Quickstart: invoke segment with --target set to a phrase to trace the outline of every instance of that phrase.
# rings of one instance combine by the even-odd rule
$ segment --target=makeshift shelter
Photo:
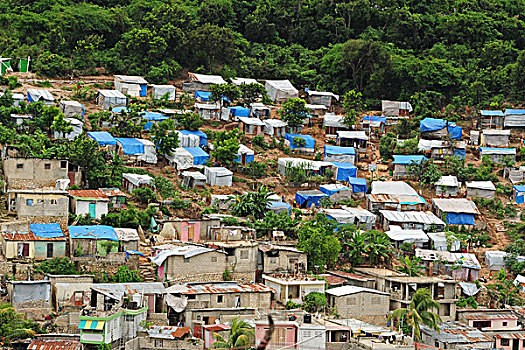
[[[241,144],[237,153],[238,157],[235,161],[240,163],[242,164],[246,164],[250,163],[254,161],[254,155],[255,155],[254,151],[245,146],[246,145]]]
[[[431,246],[434,250],[443,251],[450,251],[452,252],[460,250],[460,241],[452,236],[447,237],[444,232],[427,232],[428,237],[432,242]]]
[[[190,84],[186,84],[183,86],[189,90],[198,90],[209,91],[212,84],[213,85],[219,85],[228,83],[219,75],[209,75],[194,73],[189,73],[190,80]]]
[[[313,161],[308,159],[298,158],[278,158],[278,170],[281,175],[286,175],[286,169],[290,167],[302,167],[306,171],[311,171],[312,174],[322,175],[327,168],[333,168],[333,164],[329,162],[317,161]]]
[[[166,155],[166,159],[175,167],[180,171],[200,165],[204,165],[208,160],[209,162],[210,156],[206,152],[199,147],[180,147],[173,150],[172,155]]]
[[[300,207],[305,208],[311,208],[313,204],[313,206],[320,206],[319,201],[320,199],[329,197],[328,196],[328,195],[318,190],[309,190],[305,191],[297,191],[295,197],[296,202]]]
[[[210,101],[211,99],[212,93],[208,91],[195,91],[195,95],[194,96],[197,101],[203,102]]]
[[[420,248],[424,248],[428,245],[429,239],[427,235],[423,230],[419,229],[403,229],[395,227],[391,227],[391,230],[384,232],[390,239],[394,243],[394,247],[400,249],[401,245],[407,243],[412,244],[416,247]]]
[[[344,185],[338,184],[327,184],[323,185],[319,185],[321,186],[319,187],[320,191],[330,196],[340,191],[347,190],[351,190],[351,188]]]
[[[231,187],[233,179],[233,173],[229,170],[223,167],[204,167],[204,174],[206,177],[206,183],[211,186],[226,186]]]
[[[483,147],[479,147],[481,157],[488,156],[490,160],[496,163],[504,163],[505,159],[509,159],[516,162],[516,148],[499,148]]]
[[[495,128],[500,129],[503,127],[504,123],[504,115],[502,111],[500,110],[481,110],[480,112],[482,121],[481,124],[482,128]]]
[[[258,118],[253,118],[238,116],[239,124],[239,130],[242,132],[247,135],[262,135],[264,134],[264,130],[265,124]]]
[[[153,123],[158,123],[163,121],[169,119],[169,117],[157,112],[156,112],[145,111],[140,113],[142,119],[148,121],[144,124],[144,128],[145,130],[149,130],[153,127]]]
[[[445,222],[431,212],[417,211],[408,211],[386,210],[379,210],[381,228],[386,231],[395,227],[399,227],[403,229],[420,229],[426,232],[435,229],[443,231],[446,225]]]
[[[179,145],[182,147],[206,147],[207,145],[208,138],[207,134],[200,130],[193,131],[187,130],[178,130],[179,136]]]
[[[347,131],[349,130],[348,126],[343,123],[345,117],[341,115],[337,115],[330,113],[332,114],[326,114],[323,118],[323,126],[325,130],[325,137],[336,137],[338,131]]]
[[[348,183],[352,188],[353,193],[366,193],[368,189],[367,186],[367,182],[366,178],[349,177],[348,179]]]
[[[128,101],[126,96],[119,91],[115,90],[99,90],[97,96],[96,101],[97,105],[102,107],[104,109],[110,109],[113,107],[123,106],[127,106]]]
[[[523,204],[525,201],[525,185],[515,185],[513,186],[514,194],[514,198],[517,204]]]
[[[115,138],[117,142],[117,152],[120,156],[124,156],[124,155],[128,156],[132,155],[143,154],[144,152],[144,144],[137,139],[133,138]]]
[[[55,101],[54,97],[53,96],[50,92],[50,91],[42,89],[28,89],[27,92],[27,101],[31,103],[32,102],[42,102],[46,105],[54,105]]]
[[[230,115],[235,118],[236,117],[244,117],[249,118],[250,116],[250,109],[245,107],[239,106],[235,106],[231,107],[227,107],[230,109]]]
[[[233,84],[239,86],[243,85],[244,84],[256,84],[263,85],[256,81],[256,79],[250,78],[231,78],[232,85]]]
[[[394,155],[394,161],[391,163],[394,164],[394,179],[400,179],[409,177],[410,175],[408,171],[407,166],[413,164],[419,164],[423,163],[428,160],[425,156],[421,155]]]
[[[440,198],[434,198],[432,201],[436,214],[444,220],[450,225],[475,225],[475,217],[480,214],[474,202],[463,198],[452,198],[448,199]]]
[[[138,161],[142,161],[146,163],[152,164],[156,164],[157,162],[157,157],[156,148],[155,144],[151,141],[146,139],[136,139],[143,144],[144,153],[138,155]]]
[[[132,97],[147,97],[147,87],[148,83],[143,77],[137,76],[115,75],[114,78],[114,82],[115,90],[128,95]]]
[[[203,119],[208,120],[214,119],[215,120],[219,120],[228,121],[229,119],[230,110],[227,108],[223,108],[218,104],[209,104],[195,103],[194,107],[196,111]]]
[[[322,211],[328,218],[336,221],[340,224],[351,224],[355,225],[361,229],[366,230],[370,230],[374,227],[376,220],[376,216],[367,210],[366,209],[349,207],[343,206],[343,209],[322,209]]]
[[[21,231],[15,231],[3,232],[0,237],[0,241],[2,245],[2,252],[6,259],[11,259],[25,257],[39,259],[62,257],[66,256],[66,238],[59,224],[55,223],[43,224],[36,224],[30,223],[29,230]],[[27,228],[27,223],[25,227]]]
[[[389,117],[406,117],[414,110],[409,102],[391,101],[386,100],[382,100],[382,115]]]
[[[504,127],[524,127],[525,125],[525,109],[506,109],[504,113]]]
[[[75,247],[76,251],[80,251],[82,256],[105,256],[110,252],[118,252],[119,240],[114,228],[110,226],[100,225],[88,225],[84,226],[68,226],[69,233],[71,241],[71,246]]]
[[[454,151],[449,141],[443,140],[432,140],[420,139],[418,142],[418,151],[424,153],[422,154],[428,155],[433,159],[443,159],[446,157],[450,157],[454,156]]]
[[[443,176],[434,184],[436,191],[436,195],[439,196],[443,195],[447,197],[452,196],[454,197],[457,196],[460,188],[460,185],[458,181],[456,176],[450,176]]]
[[[328,145],[324,145],[324,161],[347,162],[345,163],[355,164],[356,151],[354,147],[344,147]]]
[[[456,279],[468,281],[474,281],[478,280],[481,266],[475,255],[470,253],[454,253],[446,251],[438,251],[422,249],[416,249],[415,252],[416,252],[415,256],[420,258],[425,264],[427,268],[426,274],[431,275],[446,274]]]
[[[290,98],[298,98],[299,94],[298,90],[293,86],[289,80],[266,80],[265,84],[265,88],[267,92],[268,97],[274,102],[282,102]]]
[[[307,91],[310,104],[314,104],[323,105],[327,107],[331,107],[334,101],[339,101],[339,95],[337,95],[331,92],[316,91],[308,89]]]
[[[284,138],[286,133],[286,129],[287,123],[278,119],[267,119],[262,121],[265,125],[265,133],[270,136],[274,138]]]
[[[85,109],[83,105],[77,101],[67,101],[64,100],[60,101],[60,108],[65,117],[69,117],[76,116],[84,117],[85,111]]]
[[[306,135],[286,133],[285,136],[285,145],[291,148],[292,149],[299,149],[303,150],[307,152],[313,153],[315,148],[315,140],[312,136],[308,135]],[[297,138],[298,139],[304,140],[304,145],[301,145],[293,141]]]
[[[364,131],[337,131],[337,145],[344,147],[352,147],[356,148],[360,152],[366,152],[367,144],[369,138]]]
[[[166,97],[168,101],[175,101],[176,97],[176,87],[172,85],[152,85],[152,95],[154,99],[161,99],[165,97]]]
[[[481,143],[480,141],[481,146],[498,147],[507,147],[509,144],[509,140],[511,132],[510,130],[484,129],[481,135]]]
[[[386,121],[386,117],[382,116],[363,116],[363,118],[361,124],[361,129],[376,133],[383,134],[385,131]]]
[[[461,159],[465,159],[466,155],[466,145],[465,141],[456,141],[458,142],[454,142],[453,149],[453,155]]]
[[[374,194],[402,195],[419,196],[417,192],[407,183],[402,181],[373,181],[371,184],[371,193]]]
[[[422,137],[426,139],[441,139],[447,136],[454,140],[458,140],[462,138],[462,128],[457,126],[455,123],[451,123],[446,120],[442,119],[428,118],[424,118],[420,123],[420,129]]]
[[[130,173],[123,173],[123,184],[122,188],[128,192],[132,193],[134,189],[146,187],[154,189],[154,180],[151,176],[147,175],[143,175]]]
[[[327,110],[327,108],[325,105],[319,104],[305,104],[305,107],[308,111],[308,116],[309,118],[313,116],[317,117],[321,117],[325,115]]]
[[[91,132],[87,132],[88,138],[89,137],[94,140],[101,146],[116,146],[117,142],[116,138],[113,137],[109,132],[101,131],[89,131]]]
[[[485,265],[488,269],[490,271],[500,271],[500,270],[505,268],[505,262],[504,260],[507,255],[507,253],[503,251],[486,251],[485,254]]]
[[[267,106],[262,103],[254,103],[250,105],[251,115],[252,117],[256,117],[262,119],[266,119],[271,118],[271,109]]]
[[[277,201],[272,201],[268,203],[268,210],[272,211],[275,214],[279,214],[284,212],[290,215],[291,213],[292,208],[291,204],[283,202]]]
[[[335,179],[338,181],[347,181],[351,178],[353,178],[357,177],[357,167],[350,163],[340,162],[331,162],[332,166],[333,164],[333,169],[335,173]]]
[[[64,118],[64,121],[70,123],[70,126],[74,129],[70,132],[65,134],[61,132],[55,131],[54,132],[54,138],[65,138],[69,140],[73,140],[74,139],[81,134],[82,134],[83,130],[84,122],[81,121],[75,118]]]
[[[496,192],[496,188],[494,184],[490,181],[474,181],[468,182],[466,184],[467,193],[467,197],[472,198],[472,197],[487,198],[489,199],[494,198]]]
[[[522,293],[525,293],[525,276],[521,275],[517,275],[513,283]]]
[[[206,176],[203,174],[199,172],[195,171],[185,171],[181,173],[182,181],[182,185],[186,187],[191,189],[197,187],[203,187],[206,183]]]

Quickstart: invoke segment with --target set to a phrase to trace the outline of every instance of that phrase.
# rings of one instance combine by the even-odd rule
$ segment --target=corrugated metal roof
[[[333,275],[339,276],[346,279],[350,279],[362,281],[366,281],[370,280],[370,279],[356,274],[342,271],[329,271],[327,272]]]
[[[15,232],[3,232],[2,234],[5,240],[8,241],[64,241],[67,239],[64,235],[60,237],[40,237],[36,236],[33,232],[29,231],[30,232],[24,231],[17,231]]]
[[[34,339],[29,345],[27,349],[30,350],[82,350],[82,345],[79,341],[75,340],[46,340]]]
[[[326,290],[325,294],[328,294],[336,296],[342,296],[351,295],[359,293],[369,293],[385,295],[391,295],[388,293],[373,289],[365,288],[354,286],[346,285],[348,286],[344,286]]]
[[[101,293],[102,294],[114,299],[119,300],[125,295],[141,294],[165,294],[165,289],[163,283],[159,282],[150,282],[146,283],[104,283],[92,284],[91,289]]]
[[[99,189],[108,197],[127,197],[126,193],[125,193],[121,190],[117,188],[101,188],[103,189]]]
[[[114,97],[119,98],[126,99],[126,96],[122,93],[120,91],[114,90],[98,90],[98,93],[103,96],[106,97]]]
[[[445,251],[430,250],[422,249],[415,249],[415,256],[427,261],[434,261],[439,260],[448,262],[464,268],[481,269],[481,266],[475,255],[470,253],[457,253]]]
[[[103,200],[107,201],[108,200],[107,196],[103,191],[99,190],[70,190],[68,191],[71,197],[77,198],[95,200]]]
[[[516,320],[519,318],[515,315],[510,313],[492,312],[488,313],[489,312],[477,312],[479,313],[475,313],[465,314],[464,317],[468,320],[496,320],[494,319],[501,320]]]
[[[139,76],[134,76],[120,75],[116,75],[115,78],[120,79],[122,82],[136,84],[148,84],[148,83],[143,77]]]
[[[429,328],[425,326],[421,326],[421,331],[425,333],[442,342],[449,343],[465,343],[492,342],[492,338],[478,329],[466,326],[458,322],[444,322],[439,326],[440,330],[439,332]]]
[[[513,332],[511,333],[502,333],[494,334],[494,337],[500,339],[525,339],[525,332]]]
[[[468,200],[464,198],[434,198],[433,203],[439,210],[445,213],[453,213],[476,214],[481,214],[477,208],[476,204],[472,201]]]
[[[166,289],[166,293],[180,293],[184,295],[203,294],[213,294],[236,293],[256,293],[273,292],[273,289],[261,283],[256,283],[238,284],[238,282],[220,282],[216,283],[201,283],[177,285],[174,285]]]
[[[430,225],[432,224],[439,225],[445,225],[445,223],[433,213],[428,211],[427,212],[417,211],[406,211],[404,212],[398,211],[380,210],[381,215],[386,219],[391,222],[412,223],[418,223]]]

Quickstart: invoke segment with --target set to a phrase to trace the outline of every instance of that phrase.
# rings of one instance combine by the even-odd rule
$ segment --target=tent
[[[330,196],[342,190],[351,190],[351,188],[340,184],[326,184],[319,187],[320,191]]]
[[[268,209],[277,214],[281,213],[282,212],[286,212],[290,216],[292,208],[291,204],[283,202],[277,201],[272,201],[268,203]]]
[[[127,98],[124,94],[119,91],[115,90],[99,90],[97,96],[97,105],[101,106],[104,109],[110,109],[110,107],[127,106]]]
[[[145,131],[146,130],[150,130],[151,129],[154,122],[156,123],[169,119],[169,117],[163,115],[163,114],[155,112],[145,111],[140,113],[142,119],[148,120],[144,126]]]
[[[391,164],[408,165],[414,163],[421,163],[428,160],[425,156],[421,155],[394,155],[394,160]]]
[[[335,169],[335,176],[337,181],[348,181],[348,179],[353,177],[357,177],[357,167],[349,163],[341,162],[329,162],[334,165]]]
[[[349,185],[351,186],[354,193],[362,193],[360,192],[366,193],[367,191],[367,181],[365,178],[349,177],[348,180]]]
[[[53,96],[48,90],[40,89],[28,89],[27,92],[27,101],[31,103],[32,102],[42,102],[46,105],[53,105],[55,101],[55,100]]]
[[[299,94],[298,90],[293,86],[289,80],[267,80],[265,84],[265,88],[268,96],[272,101],[277,102],[282,102],[290,98],[298,98]]]
[[[116,75],[114,77],[114,82],[115,90],[133,97],[147,97],[147,88],[148,82],[142,77],[138,76]]]
[[[300,191],[296,192],[295,199],[297,203],[300,207],[303,207],[310,208],[312,205],[319,206],[319,200],[325,197],[328,197],[328,195],[318,190],[310,190],[308,191]]]
[[[204,167],[204,173],[206,177],[206,183],[211,186],[226,186],[231,187],[233,179],[233,173],[229,170],[223,167]]]
[[[494,184],[490,181],[473,181],[466,183],[467,193],[467,197],[493,198],[494,198],[496,192],[496,188]]]
[[[336,220],[338,224],[353,224],[365,230],[370,230],[374,225],[376,221],[376,216],[367,210],[366,209],[343,206],[342,209],[321,209],[328,219]]]
[[[85,111],[85,110],[84,106],[77,101],[67,101],[63,100],[61,101],[60,102],[60,108],[65,117],[79,116],[84,117]]]
[[[196,165],[204,165],[211,157],[199,147],[179,147],[173,151],[171,155],[167,155],[166,157],[171,163],[175,165],[178,170],[184,170],[195,166]]]
[[[420,129],[421,133],[428,133],[427,137],[428,136],[440,138],[449,135],[451,139],[458,140],[462,139],[462,128],[458,126],[454,123],[450,123],[446,120],[442,119],[428,118],[424,118],[420,123]]]
[[[194,131],[186,130],[178,130],[179,136],[179,142],[180,146],[185,147],[207,147],[207,138],[208,140],[207,134],[202,131],[198,130]]]
[[[247,164],[253,162],[254,160],[254,151],[245,146],[246,145],[241,144],[237,153],[238,155],[237,159],[235,159],[235,161],[243,164]]]
[[[57,138],[65,138],[69,140],[73,140],[83,132],[83,128],[84,122],[81,121],[75,118],[64,118],[64,121],[69,122],[71,127],[74,129],[70,132],[64,135],[62,132],[55,131],[54,133],[54,137]]]
[[[210,101],[212,93],[207,91],[195,91],[195,99],[200,99],[200,101]]]
[[[282,138],[285,136],[287,123],[278,119],[267,119],[262,121],[265,125],[265,133],[275,138]]]
[[[523,204],[525,201],[525,185],[515,185],[513,186],[514,192],[514,197],[517,204]]]
[[[315,140],[312,136],[308,135],[293,134],[287,133],[285,135],[285,140],[287,140],[290,148],[295,149],[299,148],[312,149],[312,152],[315,147]],[[305,145],[304,146],[300,146],[296,145],[293,141],[295,138],[299,138],[304,140],[305,141]]]
[[[240,106],[236,106],[232,107],[229,107],[230,111],[230,115],[234,117],[250,117],[250,109]]]
[[[139,155],[138,160],[141,161],[152,164],[156,164],[157,163],[157,159],[156,148],[155,144],[149,140],[143,139],[136,139],[143,144],[144,151],[143,154]]]
[[[171,85],[152,85],[152,95],[154,99],[160,99],[167,95],[167,101],[175,101],[176,97],[176,90],[175,86]]]
[[[0,73],[1,75],[5,75],[8,71],[12,72],[13,71],[11,65],[10,60],[11,62],[11,58],[0,58]]]
[[[202,165],[206,164],[207,161],[209,161],[210,157],[206,152],[199,147],[185,147],[184,149],[188,151],[192,156],[194,165]]]
[[[355,164],[355,158],[356,152],[354,147],[343,147],[339,146],[325,145],[324,148],[324,161],[346,162],[351,164]]]
[[[87,132],[88,137],[89,137],[96,141],[99,145],[104,146],[111,146],[116,145],[117,141],[110,133],[103,131],[90,131],[92,132]]]
[[[115,138],[117,142],[117,145],[121,150],[124,155],[132,155],[143,154],[144,152],[144,144],[137,139],[133,138]]]
[[[437,131],[447,128],[448,122],[447,120],[441,119],[429,118],[427,117],[420,121],[420,131],[421,133]]]

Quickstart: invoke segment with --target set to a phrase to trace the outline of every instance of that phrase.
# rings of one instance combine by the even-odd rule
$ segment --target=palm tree
[[[256,220],[261,220],[265,216],[270,201],[269,197],[275,193],[267,188],[269,187],[262,185],[258,187],[256,192],[250,192],[243,195],[237,196],[236,201],[231,207],[232,214],[241,217],[252,217]]]
[[[439,310],[440,304],[432,298],[430,290],[426,288],[422,288],[417,290],[413,296],[408,308],[401,308],[394,310],[389,317],[389,321],[394,320],[400,320],[404,322],[412,328],[412,337],[415,341],[421,339],[420,325],[422,324],[435,330],[440,331],[438,326],[442,321],[439,315],[431,310]]]
[[[254,329],[246,322],[238,319],[239,318],[234,318],[231,322],[231,327],[229,336],[227,340],[222,336],[216,333],[213,334],[213,336],[216,341],[212,346],[216,349],[248,349],[252,347],[254,343],[255,335]]]
[[[379,259],[382,258],[388,259],[391,254],[392,250],[392,245],[390,240],[387,235],[383,232],[376,230],[371,230],[366,232],[366,236],[365,253],[368,254],[370,265],[376,265]]]
[[[425,268],[425,267],[420,265],[420,264],[422,260],[420,257],[416,257],[412,259],[410,259],[407,255],[403,260],[402,258],[403,265],[398,267],[396,267],[396,270],[406,274],[411,277],[416,276],[420,276]]]

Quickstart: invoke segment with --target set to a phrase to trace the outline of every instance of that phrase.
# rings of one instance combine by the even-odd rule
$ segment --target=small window
[[[503,321],[502,324],[503,328],[504,327],[508,326],[508,322],[507,321]]]
[[[354,297],[349,297],[351,298],[347,298],[347,305],[354,305],[358,304],[356,302],[356,298]]]
[[[248,259],[249,257],[249,251],[245,250],[242,250],[240,253],[240,258],[243,259]]]
[[[371,304],[379,304],[380,302],[380,297],[376,296],[375,296],[371,298]]]
[[[163,346],[163,340],[156,339],[155,342],[155,347],[158,348],[162,348]]]
[[[32,206],[33,204],[33,199],[27,199],[26,202],[26,206]]]
[[[501,346],[509,346],[510,342],[509,339],[501,339]]]
[[[38,199],[37,202],[37,204],[44,204],[44,199]]]
[[[217,257],[211,257],[211,262],[217,262]]]
[[[24,164],[22,163],[18,163],[16,166],[17,169],[23,169],[24,168]]]
[[[222,295],[218,295],[217,298],[217,303],[223,303],[223,297]]]
[[[67,161],[65,160],[61,160],[60,163],[60,167],[61,169],[65,169],[67,166]]]
[[[525,340],[522,341],[522,346],[525,347]]]
[[[196,295],[192,294],[188,295],[187,294],[187,299],[190,300],[194,300],[196,299]]]
[[[55,205],[58,204],[57,201],[57,199],[51,199],[50,202],[51,205]]]
[[[46,163],[45,162],[44,167],[46,170],[50,170],[51,168],[51,164],[50,163]]]

